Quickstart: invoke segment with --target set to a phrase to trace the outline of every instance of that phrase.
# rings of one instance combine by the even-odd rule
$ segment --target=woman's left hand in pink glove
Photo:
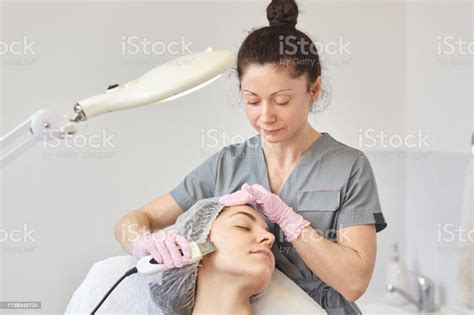
[[[225,195],[220,198],[218,201],[227,206],[231,206],[247,204],[253,202],[257,204],[259,208],[270,221],[279,225],[289,242],[292,241],[298,237],[304,228],[310,224],[310,222],[304,219],[301,215],[297,213],[290,207],[277,195],[270,192],[260,185],[259,184],[249,185],[245,183],[240,190],[231,194]]]

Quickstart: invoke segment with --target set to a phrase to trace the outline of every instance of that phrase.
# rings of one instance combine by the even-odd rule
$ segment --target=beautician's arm
[[[168,193],[156,198],[141,208],[128,213],[119,220],[115,225],[115,238],[128,253],[132,254],[133,246],[133,242],[138,234],[142,234],[145,228],[147,230],[161,229],[175,223],[177,218],[183,211],[170,194]]]
[[[308,266],[320,279],[340,293],[347,300],[353,302],[362,296],[369,284],[374,269],[377,249],[376,242],[376,233],[374,224],[366,224],[337,229],[337,244],[326,239],[310,226],[307,226],[297,238],[292,243],[300,256]]]

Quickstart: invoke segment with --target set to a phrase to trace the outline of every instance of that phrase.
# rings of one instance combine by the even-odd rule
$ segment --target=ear
[[[321,89],[321,77],[320,75],[311,86],[309,91],[311,96],[311,104],[319,97]]]

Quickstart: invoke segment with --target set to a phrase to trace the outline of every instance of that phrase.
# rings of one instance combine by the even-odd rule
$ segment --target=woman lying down
[[[264,219],[255,209],[248,205],[226,207],[218,202],[218,198],[202,199],[181,215],[170,229],[185,237],[189,241],[204,242],[208,240],[214,243],[216,250],[206,256],[198,263],[178,268],[169,269],[164,272],[161,285],[157,283],[150,283],[151,296],[155,302],[165,314],[252,314],[251,298],[265,289],[270,283],[275,267],[275,259],[271,249],[275,236],[270,232]]]
[[[245,205],[226,207],[215,198],[202,199],[178,217],[175,224],[135,241],[134,256],[140,257],[151,254],[146,248],[151,248],[147,242],[153,242],[154,237],[174,233],[179,234],[188,241],[202,243],[206,241],[214,242],[215,251],[204,256],[202,260],[196,263],[166,270],[159,276],[132,275],[120,283],[96,314],[132,313],[136,314],[157,313],[161,310],[165,315],[228,314],[326,314],[324,310],[296,284],[281,272],[275,269],[275,257],[271,250],[274,238],[261,214],[251,206]],[[136,257],[126,255],[109,258],[93,265],[86,278],[75,292],[64,313],[73,314],[89,314],[110,287],[127,268],[134,267],[137,261]],[[282,255],[276,250],[275,255]]]

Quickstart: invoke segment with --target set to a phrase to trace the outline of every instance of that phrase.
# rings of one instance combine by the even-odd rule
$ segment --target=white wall
[[[367,152],[375,173],[384,214],[389,224],[387,229],[378,235],[378,253],[376,270],[366,296],[375,298],[382,295],[387,262],[390,256],[389,243],[399,241],[410,268],[426,274],[442,285],[448,302],[452,302],[452,273],[445,272],[446,268],[455,269],[454,257],[438,253],[432,236],[437,224],[456,221],[459,216],[464,173],[467,163],[471,130],[472,94],[471,66],[442,66],[436,63],[436,35],[454,34],[472,42],[472,7],[468,3],[453,5],[424,2],[407,5],[401,2],[322,2],[300,1],[302,12],[297,26],[315,39],[324,42],[349,41],[350,54],[324,55],[333,88],[333,102],[327,110],[310,118],[316,129],[327,132],[340,141]],[[98,148],[49,148],[38,145],[2,170],[0,228],[9,231],[28,225],[37,241],[12,244],[2,243],[0,301],[23,300],[42,301],[42,313],[61,313],[73,292],[94,262],[123,252],[113,236],[114,223],[123,215],[171,189],[191,170],[218,148],[206,148],[201,145],[201,133],[213,129],[235,136],[253,135],[238,98],[237,81],[231,76],[225,76],[212,85],[188,96],[159,106],[150,106],[103,116],[90,121],[82,135],[111,134],[114,147]],[[22,41],[24,34],[34,45],[35,56],[0,56],[2,63],[22,60],[29,65],[5,65],[1,67],[1,131],[2,135],[42,107],[70,115],[75,102],[103,91],[112,83],[124,83],[135,78],[155,65],[173,58],[171,54],[133,57],[121,55],[122,36],[136,36],[166,43],[179,40],[184,36],[194,52],[210,47],[232,49],[235,53],[250,28],[266,25],[265,10],[267,1],[228,3],[211,2],[77,3],[43,2],[36,3],[2,3],[0,25],[2,42]],[[432,149],[421,148],[422,158],[415,161],[407,148],[371,148],[359,144],[359,129],[372,129],[394,135],[408,135],[419,128],[431,135]],[[129,58],[143,65],[124,63]],[[84,152],[93,156],[86,159],[79,158]],[[64,154],[76,153],[75,158]]]
[[[463,243],[458,237],[451,242],[449,233],[443,231],[452,231],[460,225],[464,180],[471,157],[471,149],[470,145],[472,130],[473,85],[472,68],[474,64],[474,55],[465,56],[459,51],[449,55],[437,55],[437,36],[452,36],[473,42],[473,29],[472,24],[473,4],[459,3],[440,3],[427,6],[422,3],[410,3],[406,8],[407,47],[406,51],[407,67],[406,122],[409,133],[421,127],[425,134],[430,134],[431,149],[417,150],[424,158],[407,160],[406,167],[405,232],[407,242],[406,251],[409,267],[432,278],[438,287],[440,302],[456,306],[456,292],[454,288],[458,270],[457,260]]]

